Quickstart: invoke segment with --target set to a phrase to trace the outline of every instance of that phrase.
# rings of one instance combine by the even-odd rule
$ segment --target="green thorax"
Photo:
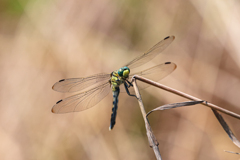
[[[127,67],[123,67],[117,70],[112,72],[111,75],[110,84],[111,82],[112,91],[115,91],[116,89],[117,88],[122,84],[129,78],[130,69]]]

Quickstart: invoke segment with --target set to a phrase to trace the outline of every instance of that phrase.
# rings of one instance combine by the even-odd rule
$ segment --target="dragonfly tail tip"
[[[109,127],[109,131],[111,131],[112,130],[114,126],[110,125]]]

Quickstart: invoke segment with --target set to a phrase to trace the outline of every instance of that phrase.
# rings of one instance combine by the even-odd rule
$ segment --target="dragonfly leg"
[[[133,96],[137,98],[138,99],[136,95],[130,94],[130,93],[128,89],[132,84],[131,83],[127,81],[129,84],[129,86],[125,81],[124,83],[125,89],[127,93],[129,96]]]
[[[133,87],[133,84],[127,80],[125,81],[127,81],[129,85],[128,84],[128,88],[131,87]]]

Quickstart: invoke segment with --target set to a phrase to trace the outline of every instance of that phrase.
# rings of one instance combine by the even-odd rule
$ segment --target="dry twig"
[[[139,104],[145,123],[148,139],[150,145],[153,149],[157,160],[161,160],[161,157],[160,152],[158,147],[158,143],[153,133],[148,120],[147,116],[154,111],[161,110],[170,109],[178,107],[187,106],[198,104],[202,104],[211,108],[214,114],[223,128],[226,132],[235,145],[239,147],[240,149],[240,143],[234,135],[227,124],[224,120],[222,116],[216,111],[218,111],[222,112],[238,119],[240,119],[240,115],[225,109],[213,104],[195,97],[182,92],[171,88],[166,86],[150,80],[142,77],[140,76],[135,75],[134,77],[133,75],[132,81],[135,92],[138,99]],[[188,99],[193,101],[188,102],[184,102],[172,104],[168,104],[163,106],[158,107],[151,111],[147,114],[146,113],[141,97],[140,93],[138,89],[136,81],[137,79],[141,81],[154,86],[170,92],[176,94],[180,96]]]

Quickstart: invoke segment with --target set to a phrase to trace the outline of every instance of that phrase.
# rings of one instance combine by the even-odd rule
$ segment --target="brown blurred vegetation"
[[[108,128],[112,104],[111,94],[96,106],[83,112],[56,115],[51,112],[51,108],[59,99],[72,95],[54,92],[51,88],[54,83],[60,79],[86,76],[101,72],[109,73],[148,49],[160,40],[169,35],[175,35],[176,39],[165,51],[163,56],[154,59],[153,64],[157,64],[169,61],[176,63],[178,67],[172,74],[159,82],[193,95],[240,114],[240,68],[240,47],[239,43],[240,35],[240,2],[235,0],[223,1],[200,1],[155,0],[149,1],[126,0],[120,1],[101,0],[85,1],[64,1],[56,0],[52,1],[28,0],[1,0],[0,5],[0,86],[0,131],[0,160],[40,160],[56,159],[60,160],[73,159],[93,160],[98,159],[127,159],[131,160],[154,159],[154,154],[148,145],[143,121],[136,100],[124,94],[120,95],[118,115],[115,128],[109,133]],[[213,160],[238,159],[238,156],[224,152],[223,150],[240,151],[231,141],[218,123],[210,109],[203,106],[194,106],[155,113],[150,116],[150,122],[160,144],[159,146],[163,160],[183,159],[188,160]],[[164,104],[185,101],[184,99],[153,87],[149,88],[141,92],[146,109],[149,110]],[[224,117],[239,139],[239,121],[223,114]]]

